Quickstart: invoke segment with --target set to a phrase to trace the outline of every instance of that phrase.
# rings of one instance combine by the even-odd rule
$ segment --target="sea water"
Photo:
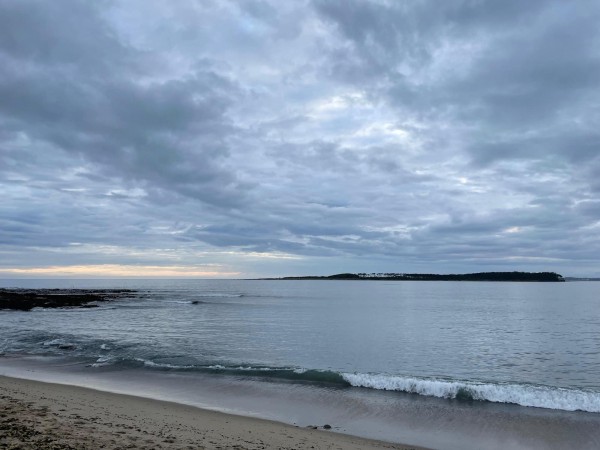
[[[459,448],[468,446],[459,438],[463,428],[483,420],[498,447],[546,447],[550,441],[536,441],[530,433],[540,421],[560,428],[561,424],[585,437],[578,445],[594,447],[600,439],[600,383],[600,284],[592,282],[545,283],[372,281],[139,280],[3,280],[4,287],[126,288],[138,290],[137,295],[89,309],[36,309],[28,312],[0,311],[0,368],[22,357],[38,363],[53,361],[54,372],[67,375],[59,369],[68,363],[72,383],[86,379],[93,386],[109,385],[114,389],[181,401],[308,425],[318,418],[337,417],[340,408],[349,411],[339,416],[340,430],[416,444]],[[533,425],[520,434],[515,426],[527,417]],[[441,436],[426,435],[434,424]],[[178,389],[166,388],[175,378]],[[486,439],[478,430],[473,439]]]

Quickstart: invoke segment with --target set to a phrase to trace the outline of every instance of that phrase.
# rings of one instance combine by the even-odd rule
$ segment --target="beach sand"
[[[414,449],[415,447],[364,439],[321,429],[324,424],[318,424],[320,429],[302,428],[271,421],[227,414],[169,402],[99,391],[73,386],[40,382],[0,376],[0,449],[97,449],[101,448],[120,449],[132,448],[141,449],[219,449]]]

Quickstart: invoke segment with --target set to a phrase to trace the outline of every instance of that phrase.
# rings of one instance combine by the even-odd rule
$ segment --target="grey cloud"
[[[575,205],[575,209],[593,218],[600,217],[600,200],[585,200]]]
[[[342,267],[357,271],[476,270],[480,268],[538,268],[555,260],[558,270],[574,266],[593,272],[600,244],[593,230],[600,217],[596,202],[600,177],[598,118],[599,66],[597,21],[600,9],[594,2],[465,1],[434,2],[324,1],[293,2],[73,2],[9,1],[0,4],[0,183],[4,196],[0,208],[0,250],[5,264],[32,265],[36,259],[45,263],[159,263],[161,257],[192,265],[203,259],[202,252],[232,255],[207,257],[250,273],[243,256],[258,253],[285,253],[301,258],[288,265],[260,262],[264,276],[287,267],[332,272]],[[120,256],[104,246],[129,249]]]
[[[66,65],[75,65],[79,67],[96,70],[102,69],[106,71],[113,68],[111,64],[117,64],[121,67],[128,66],[132,56],[119,42],[110,28],[101,18],[102,12],[110,3],[103,0],[92,2],[72,0],[65,3],[49,2],[33,0],[3,2],[0,6],[0,40],[4,52],[24,64],[42,64],[51,66]]]
[[[539,207],[535,210],[501,210],[487,218],[461,214],[471,208],[461,204],[461,191],[438,187],[435,195],[447,200],[444,205],[437,204],[437,211],[444,211],[456,220],[443,224],[432,223],[412,235],[420,249],[428,248],[427,240],[435,243],[431,251],[440,258],[450,238],[463,242],[454,255],[466,256],[482,246],[486,255],[520,251],[522,255],[565,255],[567,246],[545,244],[541,242],[578,242],[585,238],[587,221],[570,207],[573,198],[585,199],[597,192],[600,142],[596,131],[600,60],[596,50],[600,37],[597,26],[600,9],[592,2],[565,4],[561,2],[455,2],[421,2],[417,5],[357,2],[316,2],[317,8],[327,22],[335,26],[340,38],[329,59],[332,76],[366,91],[372,96],[395,107],[401,117],[412,117],[431,126],[426,146],[442,161],[462,156],[473,164],[464,168],[466,173],[492,167],[487,184],[499,188],[510,185],[509,191],[517,190],[531,197],[530,205]],[[438,50],[453,47],[464,50],[452,55],[457,62],[438,61]],[[529,227],[533,230],[495,239],[494,234],[514,226]],[[475,245],[472,236],[483,236],[483,243]],[[460,131],[447,134],[447,128]],[[439,74],[440,67],[449,71]]]
[[[445,39],[454,38],[476,33],[480,30],[500,29],[508,24],[522,23],[542,8],[541,3],[512,1],[500,2],[489,1],[475,2],[465,1],[443,2],[427,1],[410,4],[395,2],[373,2],[356,0],[346,1],[314,1],[314,5],[325,19],[335,25],[343,37],[349,41],[351,45],[341,45],[336,51],[334,60],[338,68],[343,68],[348,75],[352,72],[365,75],[385,75],[384,81],[396,83],[410,82],[408,75],[402,70],[402,65],[419,67],[431,62],[436,48],[442,44]]]
[[[594,195],[600,194],[600,156],[596,156],[594,159],[589,162],[583,167],[577,167],[581,174],[581,177],[590,180],[590,188]]]
[[[599,16],[598,11],[585,15],[572,11],[569,5],[565,5],[551,16],[546,24],[543,16],[531,25],[529,32],[521,30],[508,37],[499,37],[485,54],[476,61],[476,66],[471,76],[455,88],[460,92],[469,93],[476,103],[474,109],[480,120],[493,128],[503,125],[518,129],[537,127],[547,122],[556,120],[562,109],[583,100],[598,88],[598,79],[594,74],[600,72],[600,57],[592,50],[598,37],[596,24]]]
[[[101,20],[99,8],[75,2],[66,11],[53,3],[37,4],[35,17],[22,17],[34,6],[25,4],[13,5],[9,3],[3,16],[8,21],[15,16],[15,24],[4,31],[10,35],[1,47],[9,63],[0,74],[0,113],[4,117],[3,127],[14,132],[25,132],[30,138],[82,156],[101,165],[102,170],[162,187],[211,203],[232,203],[244,193],[234,174],[224,169],[219,161],[228,155],[227,135],[234,132],[234,126],[225,114],[233,96],[241,94],[229,80],[206,68],[182,80],[138,82],[132,63],[140,56],[139,52],[120,43]],[[96,70],[98,64],[106,65],[112,70],[91,74],[89,69]],[[74,29],[55,20],[59,10]],[[43,25],[38,33],[27,32],[37,21]],[[59,55],[52,55],[48,47],[57,48]],[[23,70],[22,66],[33,62],[32,69]],[[82,39],[73,38],[71,32]]]
[[[600,148],[600,133],[593,131],[583,131],[579,132],[556,130],[550,130],[543,135],[533,136],[512,135],[494,142],[486,142],[485,138],[467,148],[472,154],[474,163],[485,165],[497,160],[507,159],[516,160],[530,159],[545,160],[551,158],[557,158],[565,162],[576,164],[588,162],[596,157]]]
[[[525,133],[552,124],[564,131],[573,131],[572,125],[556,123],[561,119],[573,116],[572,105],[579,105],[578,118],[587,123],[589,109],[593,108],[593,103],[586,104],[586,99],[597,97],[600,67],[600,58],[595,50],[600,37],[597,26],[600,10],[592,3],[567,4],[560,2],[456,2],[422,2],[409,6],[401,3],[381,4],[372,2],[352,1],[348,2],[317,2],[317,8],[327,20],[335,24],[341,33],[342,42],[331,58],[335,67],[345,65],[348,72],[354,74],[351,82],[390,102],[403,111],[423,117],[481,128],[482,135]],[[449,45],[464,47],[464,53],[456,54],[460,76],[451,72],[431,78],[421,75],[435,69],[436,51]],[[509,158],[516,152],[525,157],[531,152],[534,158],[539,150],[512,143]],[[471,142],[474,159],[480,159],[478,142]],[[471,42],[475,45],[475,50],[464,44]],[[566,152],[565,147],[556,152]]]

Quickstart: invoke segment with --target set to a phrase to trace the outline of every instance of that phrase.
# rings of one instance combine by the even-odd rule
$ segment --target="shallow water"
[[[75,361],[49,357],[8,357],[0,361],[0,374],[44,381],[75,385],[108,391],[166,400],[226,412],[280,421],[301,427],[330,424],[333,431],[393,442],[436,448],[463,450],[490,449],[562,449],[566,448],[595,449],[600,447],[600,417],[597,413],[574,412],[487,402],[462,401],[395,392],[320,384],[293,383],[234,376],[214,376],[205,374],[176,371],[150,371],[142,369],[118,369],[113,366],[91,371],[84,365]]]

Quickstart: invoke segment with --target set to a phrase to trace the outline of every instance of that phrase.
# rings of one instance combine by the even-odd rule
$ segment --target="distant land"
[[[512,271],[514,272],[488,272],[461,274],[424,274],[414,273],[410,274],[406,273],[343,273],[327,276],[297,276],[274,278],[261,278],[261,280],[379,280],[402,281],[497,281],[520,282],[564,282],[565,278],[561,275],[554,272],[536,272],[538,273]]]

